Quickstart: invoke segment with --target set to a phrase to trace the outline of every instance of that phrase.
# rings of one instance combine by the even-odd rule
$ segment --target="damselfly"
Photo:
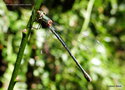
[[[93,80],[91,78],[87,73],[78,62],[74,56],[72,54],[66,44],[63,40],[58,34],[56,31],[55,27],[53,25],[53,21],[42,12],[44,11],[38,11],[40,10],[37,11],[38,15],[38,21],[37,19],[38,23],[42,24],[43,22],[46,26],[47,27],[51,30],[51,31],[61,43],[63,46],[67,51],[72,58],[75,62],[76,64],[82,72],[87,81],[91,82]]]

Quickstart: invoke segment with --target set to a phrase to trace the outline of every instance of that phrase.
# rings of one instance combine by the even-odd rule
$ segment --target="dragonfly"
[[[54,24],[53,20],[48,17],[43,11],[39,10],[37,12],[38,17],[37,22],[41,24],[42,24],[46,25],[44,26],[50,29],[52,33],[53,33],[63,46],[69,54],[79,68],[83,74],[85,78],[89,83],[90,81],[91,83],[92,79],[89,74],[85,71],[76,59],[72,54],[68,47],[64,41],[61,37],[56,31],[57,31],[53,24]]]

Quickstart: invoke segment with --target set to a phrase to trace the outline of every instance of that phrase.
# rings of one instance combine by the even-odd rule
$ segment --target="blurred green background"
[[[78,59],[79,62],[90,75],[92,77],[93,81],[90,83],[87,82],[81,72],[66,51],[55,37],[48,29],[42,28],[36,30],[32,30],[32,35],[31,35],[26,47],[19,74],[17,78],[20,81],[15,84],[14,90],[125,90],[125,29],[125,0],[43,0],[42,4],[41,9],[45,12],[55,21],[55,25],[57,29],[57,31],[62,37],[69,47],[74,56]],[[29,1],[31,0],[4,0],[4,2],[0,0],[0,90],[5,90],[8,86],[12,73],[19,48],[22,36],[22,31],[26,26],[30,16],[35,0]],[[32,6],[24,5],[20,5],[23,4],[32,4]],[[15,6],[16,5],[9,6],[9,4],[20,4]],[[34,27],[38,27],[38,24],[34,24]]]

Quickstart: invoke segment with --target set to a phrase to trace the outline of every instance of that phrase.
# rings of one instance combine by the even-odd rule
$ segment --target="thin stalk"
[[[36,17],[36,14],[38,13],[36,13],[38,9],[39,9],[42,2],[42,0],[36,0],[35,6],[34,7],[32,11],[32,14],[26,27],[26,30],[23,34],[22,40],[20,46],[16,61],[12,75],[9,85],[8,90],[13,90],[15,84],[16,78],[18,74],[20,68],[21,62],[24,52],[28,39],[30,35],[32,26],[34,21],[35,21]]]
[[[88,4],[87,11],[86,10],[85,20],[82,26],[82,28],[80,32],[80,35],[78,36],[78,40],[81,41],[83,35],[82,32],[87,29],[90,21],[90,18],[92,10],[95,0],[90,0]]]
[[[81,42],[81,41],[83,38],[82,39],[83,35],[83,31],[87,29],[90,21],[90,18],[92,10],[95,0],[89,0],[89,1],[86,13],[88,14],[85,16],[85,20],[83,24],[79,35],[77,39],[78,40],[78,44],[72,49],[79,50],[78,47]],[[92,81],[91,77],[88,75],[84,75],[87,80],[90,81],[88,80]],[[87,73],[86,72],[86,74],[87,74]],[[88,77],[87,78],[87,76],[88,76]]]

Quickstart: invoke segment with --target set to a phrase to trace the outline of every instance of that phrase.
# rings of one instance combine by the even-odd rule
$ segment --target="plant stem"
[[[79,46],[82,42],[81,41],[83,38],[82,39],[83,35],[83,31],[87,29],[90,21],[90,18],[92,10],[95,0],[89,0],[89,1],[86,13],[88,14],[85,16],[85,20],[83,24],[79,35],[77,39],[78,41],[78,42],[74,48],[72,49],[76,50],[74,51],[79,50]]]
[[[87,29],[90,21],[90,18],[92,10],[95,0],[90,0],[88,4],[87,11],[86,10],[85,20],[82,26],[82,28],[80,32],[80,35],[78,36],[78,40],[81,41],[83,35],[83,31]]]
[[[12,75],[9,85],[8,90],[13,90],[15,84],[16,78],[18,74],[19,69],[21,64],[21,61],[24,53],[25,47],[27,43],[29,35],[30,35],[32,26],[34,21],[35,21],[37,13],[35,12],[40,8],[42,1],[43,0],[36,0],[36,2],[32,12],[32,14],[27,25],[26,30],[27,30],[25,34],[24,32],[23,35],[19,50],[16,61]]]

